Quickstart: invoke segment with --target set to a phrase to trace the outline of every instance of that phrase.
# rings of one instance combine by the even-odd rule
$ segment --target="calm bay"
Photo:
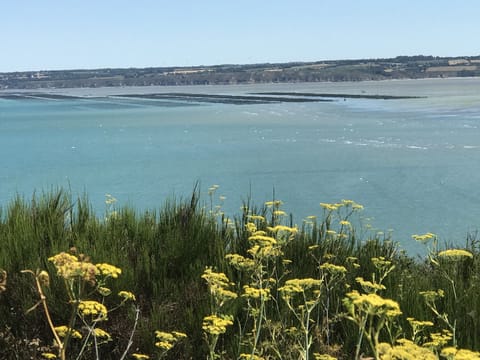
[[[76,95],[72,98],[45,98],[30,96],[20,99],[1,98],[12,91],[0,92],[0,150],[2,154],[0,172],[0,206],[5,208],[17,193],[29,199],[34,192],[48,191],[56,187],[70,188],[75,196],[86,193],[98,213],[105,211],[105,193],[113,194],[120,206],[131,205],[139,210],[159,208],[167,198],[189,197],[198,180],[204,200],[208,201],[207,190],[213,184],[221,185],[214,196],[217,204],[219,194],[226,197],[222,206],[228,216],[239,214],[242,201],[250,195],[258,205],[272,199],[273,194],[284,202],[283,209],[294,214],[294,222],[300,224],[306,216],[323,214],[319,203],[352,199],[365,206],[363,221],[379,231],[392,231],[392,238],[409,251],[417,252],[418,246],[411,238],[412,234],[432,232],[439,236],[440,241],[464,245],[467,233],[476,231],[480,224],[480,79],[465,78],[346,83],[314,83],[218,86],[77,89],[47,89],[38,93]],[[417,96],[413,99],[393,99],[338,98],[330,102],[285,102],[236,105],[232,104],[122,97],[117,95],[156,93],[180,93],[242,95],[271,91],[369,95]]]

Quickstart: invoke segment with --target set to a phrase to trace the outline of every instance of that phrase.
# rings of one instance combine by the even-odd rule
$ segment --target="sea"
[[[369,231],[387,234],[409,253],[421,252],[421,245],[412,240],[411,235],[431,232],[437,235],[440,243],[464,247],[468,235],[474,236],[480,227],[480,78],[435,79],[328,83],[258,84],[219,86],[135,87],[56,89],[25,91],[4,90],[0,92],[0,205],[5,211],[14,196],[31,197],[60,187],[69,190],[75,198],[86,193],[99,217],[107,211],[106,193],[116,198],[118,206],[131,206],[139,211],[160,209],[168,199],[188,199],[197,185],[206,207],[220,205],[228,217],[237,216],[244,201],[251,199],[257,206],[276,198],[283,201],[282,210],[292,214],[293,222],[301,226],[306,217],[314,215],[322,217],[323,211],[319,204],[351,199],[365,206],[360,216]],[[146,94],[172,93],[241,96],[260,92],[319,93],[362,95],[358,97],[335,97],[331,101],[246,103],[210,102],[142,97]],[[369,98],[363,95],[409,96],[413,98],[385,99]],[[209,187],[219,185],[214,194],[208,195]]]

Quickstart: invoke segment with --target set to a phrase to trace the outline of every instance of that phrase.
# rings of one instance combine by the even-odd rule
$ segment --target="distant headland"
[[[0,73],[0,90],[11,89],[32,89],[94,87],[184,85],[248,84],[263,83],[314,82],[328,81],[332,82],[401,79],[437,78],[448,77],[471,77],[480,76],[480,56],[452,57],[419,56],[399,56],[388,59],[367,59],[306,62],[272,63],[237,65],[225,65],[182,67],[163,67],[115,69],[111,68],[87,70],[62,70]]]

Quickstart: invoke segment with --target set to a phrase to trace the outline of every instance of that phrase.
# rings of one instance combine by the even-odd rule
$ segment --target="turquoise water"
[[[295,222],[300,223],[307,215],[321,215],[320,202],[334,202],[344,199],[353,199],[365,206],[364,215],[373,226],[381,231],[393,230],[393,237],[408,250],[417,250],[409,235],[416,233],[434,232],[444,241],[463,244],[467,233],[477,230],[480,224],[480,79],[438,79],[379,82],[186,87],[48,90],[89,97],[83,99],[61,100],[0,100],[0,205],[5,206],[17,192],[28,198],[36,191],[48,190],[55,186],[70,187],[75,195],[86,192],[99,213],[103,212],[106,192],[115,196],[121,205],[132,205],[140,209],[159,208],[166,198],[188,196],[198,180],[204,195],[212,184],[220,184],[217,194],[226,196],[223,207],[229,215],[238,214],[241,203],[250,193],[258,203],[272,199],[273,188],[277,198],[284,200],[284,210],[293,212]],[[348,99],[331,102],[262,104],[254,105],[198,104],[169,101],[91,97],[117,94],[170,91],[238,95],[262,91],[285,91],[427,96],[419,99],[388,100]]]

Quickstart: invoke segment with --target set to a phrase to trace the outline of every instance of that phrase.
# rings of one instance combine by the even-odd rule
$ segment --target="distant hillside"
[[[70,88],[81,87],[141,86],[158,85],[195,85],[296,82],[349,81],[451,77],[463,77],[480,76],[480,56],[468,57],[437,57],[421,56],[400,56],[389,59],[373,59],[306,62],[296,62],[275,64],[229,65],[185,67],[167,67],[145,68],[78,70],[0,73],[0,89]]]

